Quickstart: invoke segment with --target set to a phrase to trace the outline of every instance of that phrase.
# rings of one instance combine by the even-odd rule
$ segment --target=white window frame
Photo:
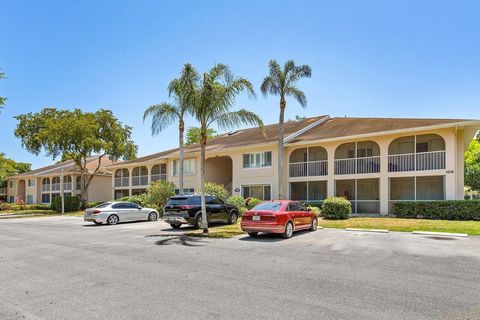
[[[240,193],[243,198],[244,196],[243,188],[246,187],[256,187],[260,186],[263,187],[263,199],[261,199],[259,200],[265,201],[269,201],[273,199],[273,191],[272,184],[266,183],[260,183],[256,184],[245,184],[240,186]],[[265,190],[264,190],[266,186],[269,186],[270,188],[270,200],[264,200],[265,196]]]
[[[36,185],[36,180],[34,179],[28,179],[27,185],[29,186],[27,187],[35,187]],[[32,184],[29,182],[33,182]]]
[[[261,151],[263,152],[258,152],[248,153],[242,154],[242,168],[245,169],[256,169],[271,168],[272,166],[273,159],[273,155],[272,151]],[[270,164],[266,164],[266,153],[270,153]],[[246,166],[245,159],[246,154],[249,158],[249,166]],[[258,167],[256,164],[257,163],[256,159],[258,156],[260,165]],[[255,164],[255,166],[252,166],[252,164]]]
[[[196,173],[196,158],[191,158],[189,159],[185,159],[184,162],[184,175],[195,175]],[[172,165],[172,170],[173,176],[179,176],[180,162],[179,158],[175,160],[173,160]],[[193,171],[187,171],[187,168],[191,170]]]

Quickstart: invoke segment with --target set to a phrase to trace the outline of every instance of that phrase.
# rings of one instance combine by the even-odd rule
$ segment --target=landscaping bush
[[[396,202],[393,206],[393,214],[399,218],[417,218],[441,220],[473,220],[480,221],[480,200],[448,200],[446,201],[421,201],[413,202],[415,201]]]
[[[69,212],[78,211],[80,208],[80,197],[76,196],[65,196],[64,199],[64,212]],[[51,209],[56,211],[58,212],[62,212],[62,204],[61,197],[57,196],[52,199],[51,205]]]
[[[263,202],[262,200],[256,198],[250,197],[246,199],[245,200],[245,204],[247,209],[250,210],[259,204]]]
[[[224,185],[207,182],[204,186],[205,193],[210,195],[215,196],[223,200],[224,201],[226,201],[228,197],[228,192],[225,188]]]
[[[158,210],[161,216],[163,214],[163,210],[169,198],[175,195],[175,185],[171,182],[164,180],[156,180],[158,181],[151,182],[147,189],[145,194],[140,196],[143,197],[144,205]]]
[[[309,206],[306,208],[310,209],[310,211],[315,213],[317,217],[322,216],[322,214],[320,208],[315,206]]]
[[[140,195],[128,196],[120,198],[119,197],[118,201],[122,201],[131,202],[141,206],[145,206],[146,204],[146,195],[144,194]]]
[[[85,205],[85,209],[96,207],[96,206],[101,204],[105,202],[101,201],[98,201],[96,202],[87,202]]]
[[[14,211],[33,210],[50,210],[51,206],[47,204],[35,204],[19,205],[15,203],[0,203],[0,211],[5,211],[10,212]]]
[[[326,219],[337,220],[350,218],[349,217],[352,211],[352,207],[350,202],[346,198],[340,197],[330,197],[325,199],[322,206],[323,217]]]
[[[229,204],[233,205],[239,209],[240,213],[241,214],[242,214],[246,211],[247,211],[245,199],[241,196],[239,195],[235,195],[229,197],[226,202]]]

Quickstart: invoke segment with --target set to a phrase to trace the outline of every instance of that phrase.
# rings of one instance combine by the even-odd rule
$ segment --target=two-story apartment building
[[[81,181],[80,172],[72,160],[58,163],[13,176],[7,178],[6,198],[7,202],[15,202],[20,196],[26,204],[40,203],[45,204],[50,203],[55,196],[59,196],[63,188],[64,195],[80,195]],[[87,201],[107,201],[111,199],[111,172],[107,167],[113,163],[109,158],[102,158],[100,161],[100,168],[91,183],[87,191]],[[99,164],[99,157],[94,156],[87,159],[87,175],[91,175]]]
[[[320,202],[328,196],[344,196],[352,202],[354,214],[388,214],[391,210],[391,204],[400,200],[414,201],[421,200],[463,199],[464,185],[464,150],[480,126],[479,120],[450,119],[347,118],[339,117],[319,116],[298,121],[290,121],[285,124],[285,149],[284,156],[285,170],[282,174],[285,188],[283,194],[285,198],[310,202]],[[209,141],[207,146],[206,181],[223,184],[231,193],[266,200],[279,198],[277,160],[278,124],[265,126],[265,135],[257,128],[244,129],[224,134]],[[113,173],[111,185],[113,198],[143,193],[150,181],[166,179],[178,185],[178,148],[110,166]],[[200,177],[200,145],[190,145],[185,148],[185,177],[184,184],[187,192],[199,191]]]

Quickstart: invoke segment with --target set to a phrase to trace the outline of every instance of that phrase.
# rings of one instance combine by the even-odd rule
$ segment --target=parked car
[[[105,223],[110,225],[114,225],[120,222],[129,221],[136,221],[140,220],[155,221],[159,218],[159,214],[157,210],[150,208],[144,208],[134,203],[128,202],[106,202],[86,210],[84,217],[84,221],[89,222],[93,222],[98,225]]]
[[[285,238],[290,238],[294,231],[303,230],[307,230],[315,231],[317,228],[318,220],[316,214],[308,209],[299,202],[287,200],[276,200],[263,202],[243,214],[241,222],[241,229],[246,232],[252,237],[256,237],[259,232],[274,233],[280,234]]]
[[[163,220],[171,225],[172,228],[178,229],[184,224],[194,225],[197,229],[202,225],[201,206],[201,195],[183,195],[171,197],[168,201],[164,209]],[[209,222],[224,222],[230,224],[236,224],[239,214],[239,210],[234,206],[226,203],[217,197],[209,195],[205,195],[206,202],[207,220]]]

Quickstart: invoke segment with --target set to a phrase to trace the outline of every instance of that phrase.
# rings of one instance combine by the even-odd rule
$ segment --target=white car
[[[149,221],[156,221],[160,215],[157,210],[150,208],[144,208],[134,203],[128,202],[106,202],[95,207],[87,209],[84,216],[84,221],[89,222],[93,222],[98,225],[105,223],[110,225],[114,225],[120,222],[144,220]]]

